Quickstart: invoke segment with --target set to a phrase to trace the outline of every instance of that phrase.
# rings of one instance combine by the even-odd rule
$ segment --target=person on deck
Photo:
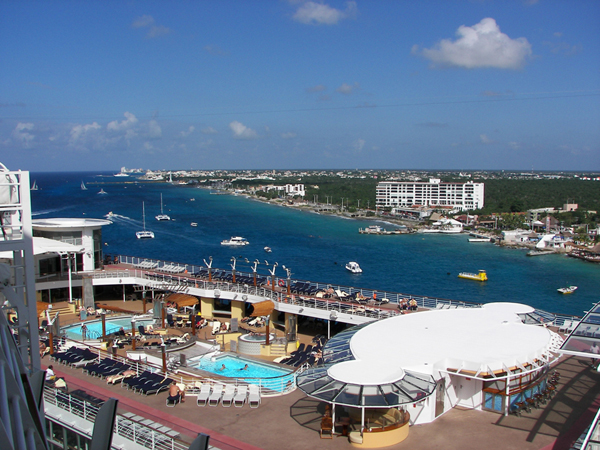
[[[174,380],[171,385],[169,389],[169,393],[168,400],[172,402],[185,402],[184,398],[185,396],[185,391],[180,389],[175,380]]]

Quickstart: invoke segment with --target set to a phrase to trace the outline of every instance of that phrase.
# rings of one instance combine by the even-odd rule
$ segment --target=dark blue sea
[[[283,265],[291,269],[293,278],[427,296],[474,302],[520,302],[555,313],[581,315],[600,299],[600,266],[561,255],[526,257],[526,251],[503,248],[487,243],[469,243],[466,236],[423,234],[380,236],[360,235],[358,229],[376,223],[372,221],[344,219],[267,204],[240,196],[211,194],[209,190],[185,186],[138,181],[135,177],[114,177],[112,173],[31,173],[31,180],[37,182],[39,190],[31,192],[33,218],[64,217],[104,218],[111,210],[114,215],[113,224],[103,228],[104,253],[160,259],[175,262],[200,265],[212,255],[215,267],[230,269],[232,256],[262,261],[258,271],[267,274],[265,261],[279,264],[276,275],[284,277]],[[489,282],[481,283],[457,278],[458,273],[463,271],[476,272],[480,269],[487,270]],[[144,201],[146,214],[146,228],[153,231],[156,237],[151,240],[136,240],[135,232],[142,229],[142,205]],[[251,244],[236,248],[221,246],[219,242],[232,236],[244,236]],[[361,275],[353,275],[343,267],[347,261],[358,261],[363,270]],[[573,295],[560,295],[556,289],[567,285],[576,285],[580,288]],[[153,218],[160,212],[161,193],[165,212],[174,220],[159,222]],[[237,270],[252,272],[248,265],[238,261]],[[264,246],[271,247],[272,253],[265,253]],[[81,181],[87,185],[88,190],[81,190]],[[101,187],[108,195],[97,195]]]

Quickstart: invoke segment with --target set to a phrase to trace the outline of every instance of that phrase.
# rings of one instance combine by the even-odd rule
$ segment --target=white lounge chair
[[[250,407],[253,408],[258,408],[259,405],[261,401],[260,394],[260,387],[256,385],[250,384],[249,387],[248,402]]]
[[[212,324],[212,335],[213,335],[217,334],[220,330],[221,325],[219,321],[214,321]]]
[[[349,295],[345,292],[340,290],[335,290],[335,292],[336,296],[340,299],[347,297]]]
[[[236,387],[233,385],[228,384],[225,387],[222,398],[221,399],[221,403],[223,407],[229,407],[232,405],[236,391]]]
[[[200,406],[206,406],[207,403],[209,399],[211,391],[211,387],[210,385],[205,383],[201,386],[200,391],[200,392],[197,397],[197,405]]]
[[[217,406],[219,403],[221,399],[223,392],[224,387],[222,384],[218,384],[213,387],[213,388],[208,400],[208,405],[211,406]]]
[[[248,386],[244,385],[241,385],[237,387],[237,391],[234,398],[233,402],[235,407],[243,407],[243,406],[246,401],[248,390]]]

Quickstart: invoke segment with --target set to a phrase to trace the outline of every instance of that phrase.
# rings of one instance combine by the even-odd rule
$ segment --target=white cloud
[[[137,136],[138,134],[135,130],[131,129],[128,129],[125,134],[125,139],[129,141],[130,140]]]
[[[218,131],[213,127],[211,126],[209,126],[204,128],[200,131],[204,134],[218,134]]]
[[[321,25],[335,25],[340,21],[346,19],[352,19],[356,17],[357,11],[357,6],[355,1],[350,1],[346,3],[346,10],[339,10],[331,7],[327,4],[308,1],[309,2],[302,3],[293,16],[293,20],[304,24]]]
[[[352,143],[352,147],[357,153],[361,151],[362,151],[366,142],[364,139],[358,139]]]
[[[147,27],[153,25],[155,21],[153,17],[149,15],[143,15],[137,18],[136,18],[132,24],[133,29],[134,28],[140,28]]]
[[[521,147],[521,146],[518,142],[514,141],[510,141],[509,143],[508,141],[508,145],[511,149],[515,150],[519,150]]]
[[[354,83],[354,85],[350,85],[344,82],[341,86],[336,89],[336,92],[346,95],[351,95],[354,91],[360,87],[358,83]]]
[[[17,141],[21,142],[24,146],[28,146],[35,138],[35,136],[28,132],[34,129],[34,123],[23,123],[19,122],[15,128],[12,133],[12,137]]]
[[[233,137],[236,139],[245,140],[249,140],[259,138],[256,132],[237,121],[234,121],[229,124],[229,126],[233,133]]]
[[[152,25],[145,37],[149,39],[159,37],[170,33],[171,29],[162,25]]]
[[[128,129],[137,123],[138,119],[132,114],[128,112],[125,112],[124,115],[127,118],[119,123],[117,120],[111,122],[107,125],[107,129],[111,131],[120,131]]]
[[[443,39],[431,49],[423,49],[420,53],[435,64],[443,66],[453,66],[472,69],[477,68],[519,69],[525,64],[526,60],[532,53],[531,46],[527,39],[523,37],[514,39],[509,38],[506,34],[501,33],[500,29],[493,18],[486,18],[472,27],[460,26],[457,31],[457,40]],[[419,46],[413,46],[413,53],[419,53]]]
[[[152,119],[153,120],[150,120],[148,124],[149,128],[149,136],[152,138],[160,138],[162,135],[162,130],[160,126],[156,120]]]
[[[485,144],[489,144],[493,143],[493,139],[492,141],[487,135],[481,133],[480,138],[481,143]]]
[[[155,21],[153,17],[149,15],[144,15],[135,19],[131,26],[134,28],[148,28],[148,31],[145,37],[149,39],[165,35],[170,33],[171,29],[162,25],[155,24]]]
[[[287,133],[282,133],[280,134],[281,138],[286,140],[288,139],[292,139],[298,136],[297,135],[297,134],[293,132],[285,132]]]
[[[102,127],[96,122],[91,123],[93,124],[77,125],[73,126],[70,132],[70,141],[75,142],[83,138],[89,132],[98,130]]]
[[[326,90],[326,86],[325,86],[321,84],[315,86],[307,88],[306,91],[306,92],[311,93],[322,92]]]
[[[195,128],[194,126],[190,126],[187,131],[181,131],[180,134],[181,137],[185,137],[189,136],[193,131],[194,133]]]

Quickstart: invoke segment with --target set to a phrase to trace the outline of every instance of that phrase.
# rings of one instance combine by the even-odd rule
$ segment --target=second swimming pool
[[[122,328],[127,332],[131,332],[131,316],[124,317],[108,318],[105,320],[106,326],[106,334],[117,332]],[[97,339],[101,337],[102,333],[102,324],[101,320],[85,321],[85,323],[87,328],[86,339]],[[75,340],[82,340],[82,326],[84,322],[81,322],[61,328],[61,331],[65,332],[66,337]],[[152,323],[152,319],[138,320],[135,325],[137,333],[137,327],[141,325],[146,326]]]
[[[281,368],[261,363],[257,361],[231,355],[223,355],[215,358],[205,357],[189,361],[191,367],[210,372],[226,377],[237,378],[266,378],[279,377],[290,374],[291,370],[283,367]],[[249,366],[244,370],[245,365]]]

